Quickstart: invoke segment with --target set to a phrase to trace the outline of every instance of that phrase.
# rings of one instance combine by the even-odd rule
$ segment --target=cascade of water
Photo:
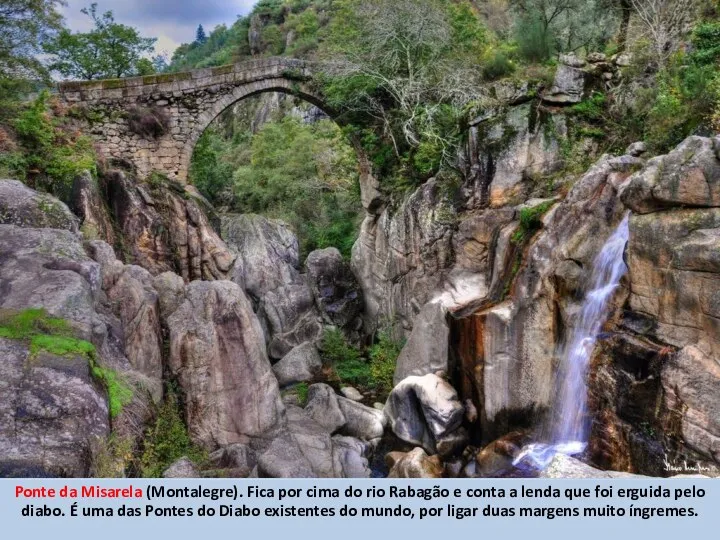
[[[627,268],[622,257],[629,235],[629,215],[627,215],[606,242],[594,262],[591,277],[578,319],[560,352],[561,361],[558,377],[558,391],[547,431],[550,435],[550,441],[528,445],[516,458],[513,464],[526,463],[543,469],[557,453],[571,455],[581,453],[587,445],[589,425],[587,417],[587,390],[585,379],[589,362],[600,332],[609,315],[609,302]]]

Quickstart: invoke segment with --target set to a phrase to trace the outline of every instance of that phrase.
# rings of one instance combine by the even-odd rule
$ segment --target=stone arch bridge
[[[286,58],[265,58],[225,66],[201,69],[181,73],[165,74],[119,79],[60,83],[58,87],[60,98],[68,108],[68,113],[80,121],[96,142],[105,158],[132,162],[141,178],[156,170],[181,182],[186,182],[191,158],[196,143],[206,128],[221,112],[234,103],[250,96],[265,92],[284,92],[303,98],[333,116],[322,99],[312,87],[312,79],[316,70],[310,62]]]

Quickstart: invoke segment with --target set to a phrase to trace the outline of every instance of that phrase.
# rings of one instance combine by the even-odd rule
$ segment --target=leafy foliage
[[[362,356],[360,350],[349,344],[340,330],[333,328],[325,331],[320,349],[323,357],[326,363],[331,366],[338,378],[342,383],[359,386],[364,388],[370,386],[372,378],[370,371],[370,365]]]
[[[143,60],[143,55],[153,51],[156,38],[143,38],[135,28],[115,22],[112,10],[101,14],[97,13],[97,3],[81,11],[92,19],[94,27],[89,33],[74,33],[64,28],[54,40],[45,45],[44,50],[54,58],[49,68],[65,76],[86,80],[102,78],[117,78],[146,73],[152,69],[152,63]]]
[[[370,363],[370,371],[375,388],[384,395],[389,394],[393,388],[393,381],[397,359],[404,345],[404,340],[397,339],[394,335],[394,329],[392,326],[382,330],[379,334],[378,341],[369,349]]]
[[[527,60],[533,62],[543,62],[555,54],[582,49],[587,51],[602,50],[618,27],[620,13],[616,10],[608,9],[602,0],[510,0],[516,12],[515,35],[522,56]]]
[[[519,220],[520,224],[518,229],[513,235],[511,239],[512,243],[518,245],[530,237],[533,233],[541,228],[542,224],[542,218],[547,211],[554,205],[554,201],[546,201],[536,206],[524,208],[520,210]]]
[[[0,104],[2,106],[3,90],[12,80],[47,79],[47,72],[37,55],[42,49],[43,44],[50,40],[61,29],[62,19],[57,8],[63,4],[62,0],[3,0],[0,4],[0,33],[2,40],[0,47]]]
[[[96,156],[91,140],[87,137],[64,128],[63,119],[59,119],[50,114],[50,94],[44,91],[20,113],[13,123],[20,144],[24,154],[22,161],[14,162],[17,170],[13,171],[16,176],[67,201],[74,178],[85,170],[96,172]]]
[[[330,119],[307,124],[291,115],[280,120],[266,123],[252,138],[243,124],[235,131],[231,128],[229,137],[224,137],[222,126],[214,126],[207,130],[198,143],[193,158],[190,177],[200,191],[214,203],[242,213],[258,213],[282,220],[290,224],[298,236],[303,253],[332,246],[337,247],[348,258],[356,237],[360,204],[356,155],[337,126]]]
[[[175,461],[184,456],[198,463],[205,459],[205,453],[198,447],[192,443],[180,413],[180,405],[175,390],[168,389],[163,403],[158,412],[154,425],[146,430],[144,442],[144,448],[140,461],[141,476],[155,478],[160,477],[163,471]]]
[[[360,128],[371,128],[381,141],[371,159],[407,175],[415,175],[417,180],[424,180],[452,161],[459,141],[458,124],[448,119],[458,119],[464,106],[476,97],[478,86],[478,63],[486,43],[486,30],[469,2],[445,2],[438,0],[374,0],[360,3],[347,0],[333,2],[333,14],[328,32],[328,38],[323,44],[323,54],[331,60],[326,76],[324,91],[333,106],[345,112],[348,121]]]

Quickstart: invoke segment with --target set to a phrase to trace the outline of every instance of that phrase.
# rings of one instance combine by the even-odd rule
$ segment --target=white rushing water
[[[550,423],[545,431],[550,436],[548,441],[530,444],[514,460],[515,466],[522,463],[543,469],[557,453],[572,455],[584,452],[589,436],[589,422],[587,416],[587,393],[586,378],[589,362],[601,330],[609,315],[609,302],[627,268],[622,258],[629,234],[629,215],[627,215],[606,242],[594,262],[591,277],[578,319],[566,341],[564,347],[559,351],[561,359],[559,370],[556,399],[550,418]]]

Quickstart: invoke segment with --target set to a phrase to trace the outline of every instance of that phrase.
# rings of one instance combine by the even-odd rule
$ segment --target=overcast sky
[[[179,44],[194,41],[197,25],[202,24],[208,34],[218,24],[232,24],[239,15],[246,15],[257,0],[97,0],[99,13],[112,10],[117,22],[138,28],[144,37],[154,37],[159,38],[155,48],[158,53],[166,52],[170,55]],[[90,18],[80,12],[81,8],[90,6],[93,0],[66,0],[68,5],[62,9],[68,27],[75,31],[86,31],[92,26]]]

